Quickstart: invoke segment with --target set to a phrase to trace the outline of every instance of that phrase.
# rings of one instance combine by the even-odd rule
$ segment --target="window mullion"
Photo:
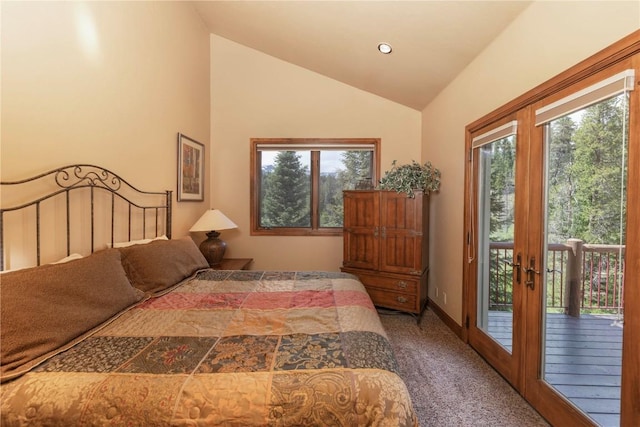
[[[311,209],[311,228],[314,230],[318,230],[320,225],[319,214],[319,205],[320,183],[320,151],[311,151],[311,193],[310,197]]]

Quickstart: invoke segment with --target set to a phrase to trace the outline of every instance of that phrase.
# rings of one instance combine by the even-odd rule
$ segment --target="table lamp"
[[[201,251],[211,267],[219,265],[223,258],[226,247],[226,243],[218,237],[221,234],[216,230],[237,229],[237,225],[228,218],[218,209],[212,209],[206,211],[195,224],[191,227],[190,232],[194,232],[207,231],[207,239],[202,242],[199,246],[200,251]]]

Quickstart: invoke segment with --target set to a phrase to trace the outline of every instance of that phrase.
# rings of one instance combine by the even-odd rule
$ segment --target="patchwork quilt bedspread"
[[[307,272],[225,271],[203,270],[171,291],[134,307],[82,342],[38,366],[30,372],[0,387],[2,425],[145,425],[277,425],[360,426],[369,425],[416,426],[417,422],[406,387],[398,374],[398,367],[384,330],[368,295],[358,279],[342,273]]]

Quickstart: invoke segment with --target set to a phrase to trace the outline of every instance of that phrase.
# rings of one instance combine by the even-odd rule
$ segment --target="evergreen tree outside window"
[[[252,235],[342,235],[343,209],[343,190],[359,188],[364,183],[374,186],[379,176],[379,139],[251,139],[251,211]]]
[[[309,227],[311,218],[310,209],[310,192],[309,153],[292,151],[278,151],[275,157],[274,164],[262,169],[262,181],[264,189],[261,199],[260,221],[262,226],[271,228],[276,227]]]

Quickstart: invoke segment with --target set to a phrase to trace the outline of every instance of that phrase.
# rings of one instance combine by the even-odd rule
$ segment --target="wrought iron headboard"
[[[71,193],[80,193],[80,201],[73,197],[73,205],[89,203],[84,209],[89,211],[90,247],[91,253],[106,246],[96,246],[95,235],[97,225],[108,236],[105,243],[113,245],[117,222],[120,235],[125,234],[127,239],[156,237],[163,234],[171,239],[172,203],[172,191],[152,192],[140,190],[109,170],[89,164],[78,164],[61,167],[24,180],[0,182],[3,197],[0,209],[0,271],[5,269],[5,260],[7,215],[13,212],[19,212],[35,220],[35,244],[31,245],[35,251],[36,264],[41,265],[41,247],[42,231],[41,222],[44,217],[40,207],[50,199],[54,205],[60,197],[64,202],[63,213],[57,208],[55,216],[62,214],[67,224],[60,227],[66,229],[66,255],[70,255],[72,245],[71,238],[73,225],[80,222],[87,222],[85,217],[82,221],[72,221],[72,200]],[[100,202],[110,208],[110,224],[96,224],[96,199],[99,192],[106,192],[107,196],[101,196]],[[8,207],[4,205],[8,188],[18,201]],[[39,196],[30,196],[20,188],[33,185]],[[12,227],[22,227],[24,219],[12,222]],[[22,197],[31,197],[28,201],[18,200]],[[35,213],[26,214],[29,209],[35,209]],[[82,199],[88,193],[88,200]],[[99,211],[104,214],[104,209]]]

